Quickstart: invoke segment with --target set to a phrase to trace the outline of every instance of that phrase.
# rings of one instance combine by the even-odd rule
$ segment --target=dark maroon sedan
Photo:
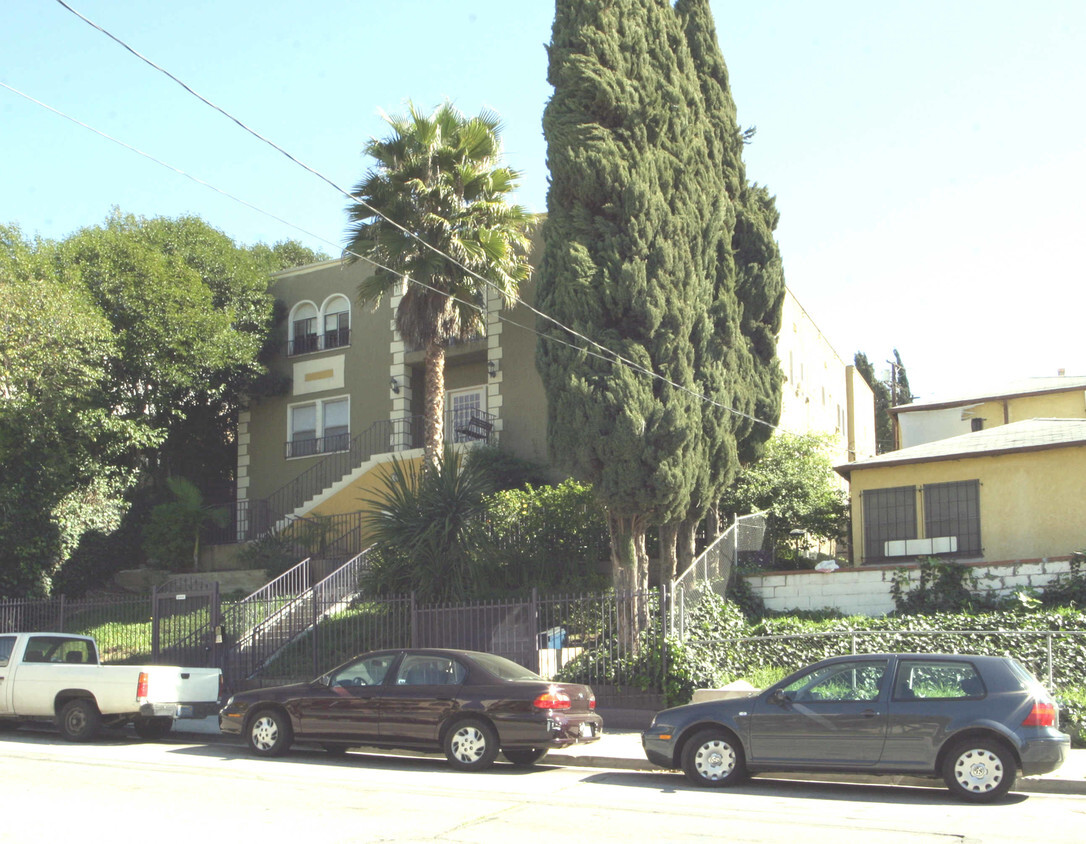
[[[500,751],[514,765],[531,765],[544,757],[549,749],[600,739],[603,721],[595,712],[595,697],[590,686],[551,682],[504,657],[479,652],[437,649],[379,651],[364,654],[309,683],[253,690],[233,695],[220,713],[220,730],[245,737],[254,754],[274,757],[285,753],[294,740],[318,743],[330,752],[342,752],[353,746],[444,752],[451,764],[461,770],[481,770],[491,765]]]

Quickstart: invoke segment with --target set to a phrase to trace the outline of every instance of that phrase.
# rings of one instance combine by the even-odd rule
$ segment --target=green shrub
[[[895,570],[890,590],[897,612],[905,614],[964,611],[990,608],[990,603],[977,595],[978,585],[977,577],[972,568],[950,561],[929,557],[918,560],[919,579],[915,584],[911,581],[909,570],[903,568]]]
[[[1083,571],[1083,567],[1086,562],[1086,552],[1079,551],[1071,555],[1069,574],[1060,577],[1053,583],[1045,587],[1040,599],[1046,607],[1067,606],[1086,608],[1086,575]]]

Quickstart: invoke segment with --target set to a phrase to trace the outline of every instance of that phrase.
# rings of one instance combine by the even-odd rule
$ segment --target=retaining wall
[[[911,581],[916,582],[920,573],[916,563],[884,566],[843,567],[831,573],[823,573],[810,570],[773,572],[743,576],[771,610],[814,609],[836,609],[846,614],[881,616],[896,609],[890,594],[894,571],[903,568],[909,570]],[[1060,575],[1069,572],[1069,557],[989,563],[982,562],[960,563],[974,569],[980,589],[990,597],[999,597],[1020,589],[1041,589]]]

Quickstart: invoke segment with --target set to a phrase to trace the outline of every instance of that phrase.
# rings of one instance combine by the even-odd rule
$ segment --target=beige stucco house
[[[965,561],[1003,562],[1064,557],[1086,545],[1086,417],[1071,418],[1032,418],[932,441],[837,467],[837,471],[851,482],[854,563],[900,563],[935,554]]]

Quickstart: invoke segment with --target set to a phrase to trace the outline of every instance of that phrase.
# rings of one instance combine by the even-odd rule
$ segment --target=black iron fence
[[[359,592],[358,580],[366,564],[361,556],[312,586],[308,559],[243,601],[227,602],[197,583],[179,582],[157,589],[154,595],[128,599],[90,600],[0,601],[0,632],[57,631],[95,636],[104,663],[142,662],[221,667],[231,689],[312,679],[363,651],[404,647],[453,647],[503,654],[549,678],[591,683],[601,703],[657,707],[666,670],[660,646],[666,627],[658,593],[619,596],[612,592],[574,595],[529,594],[506,599],[455,604],[422,604],[412,596],[368,597]],[[633,626],[647,613],[649,626],[637,632]]]

